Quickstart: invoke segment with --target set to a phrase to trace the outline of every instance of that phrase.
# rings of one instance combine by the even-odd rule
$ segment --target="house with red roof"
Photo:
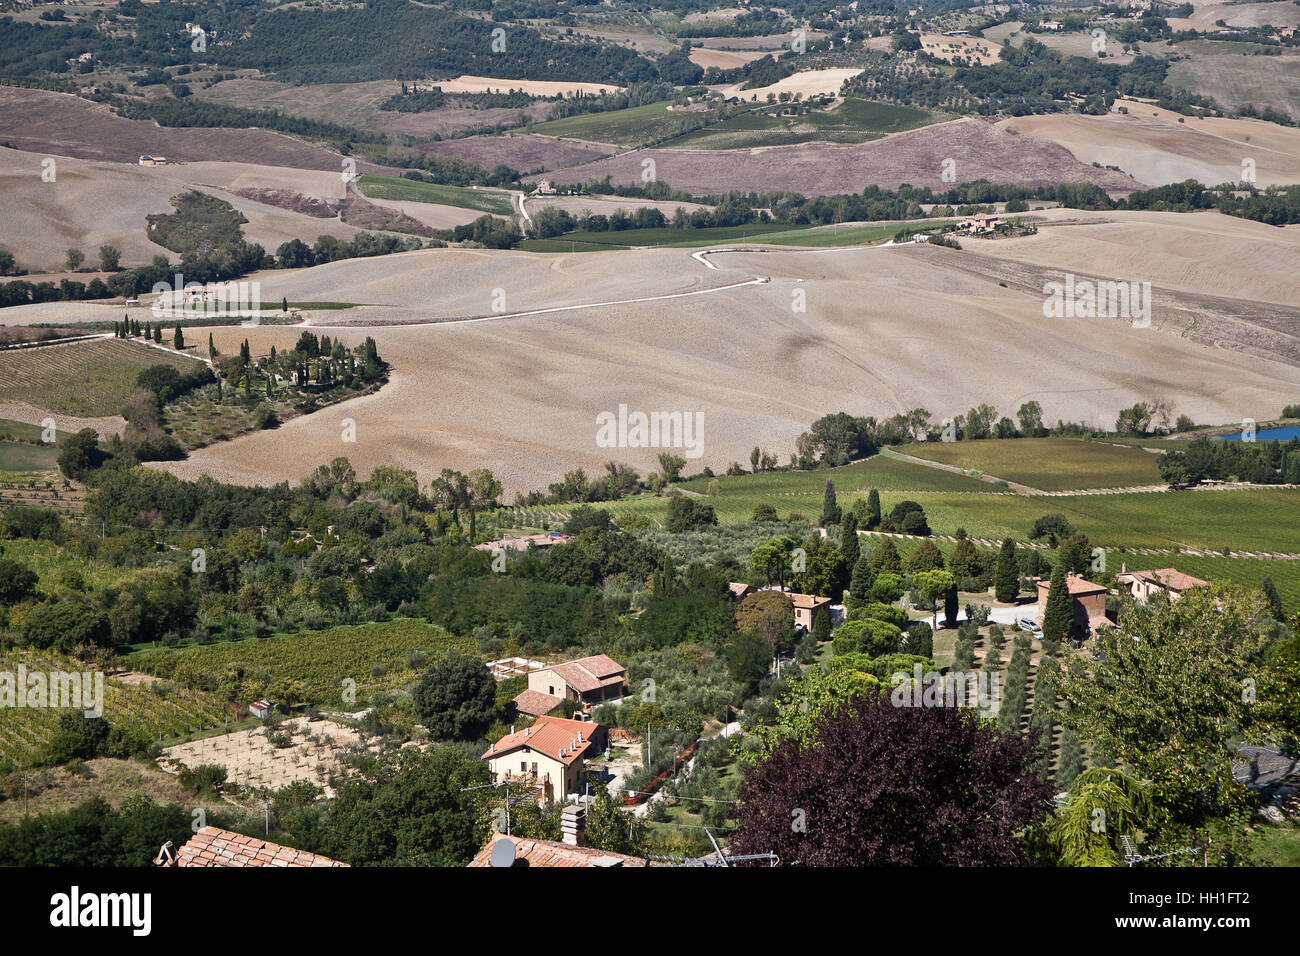
[[[1122,565],[1122,570],[1116,577],[1117,584],[1128,587],[1134,599],[1144,603],[1156,594],[1164,594],[1171,601],[1177,600],[1183,592],[1194,587],[1208,586],[1208,582],[1171,568],[1130,572]]]
[[[528,673],[528,689],[515,699],[515,703],[520,712],[531,714],[545,714],[555,709],[565,699],[575,700],[586,710],[605,702],[621,700],[626,694],[626,668],[606,655],[600,654],[551,666]]]
[[[539,804],[566,800],[569,795],[583,793],[585,761],[604,750],[605,728],[595,723],[543,715],[529,727],[507,734],[491,745],[481,758],[488,761],[495,782],[516,782],[536,786]]]
[[[1068,573],[1066,577],[1067,589],[1072,600],[1074,613],[1080,624],[1085,624],[1091,632],[1099,628],[1113,626],[1106,614],[1106,603],[1107,587],[1088,581],[1080,575]],[[1044,579],[1038,581],[1037,622],[1041,625],[1045,614],[1050,587],[1050,580]]]

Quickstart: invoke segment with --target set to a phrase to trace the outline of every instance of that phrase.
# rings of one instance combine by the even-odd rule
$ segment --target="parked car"
[[[1033,633],[1040,633],[1041,629],[1033,618],[1024,617],[1017,620],[1017,624],[1020,629],[1026,631]]]

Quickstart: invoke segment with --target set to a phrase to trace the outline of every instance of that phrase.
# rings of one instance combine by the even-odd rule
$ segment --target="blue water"
[[[1260,430],[1255,432],[1255,440],[1260,441],[1276,440],[1287,441],[1300,436],[1300,426],[1287,426]],[[1238,433],[1219,436],[1222,440],[1242,440],[1242,435]]]

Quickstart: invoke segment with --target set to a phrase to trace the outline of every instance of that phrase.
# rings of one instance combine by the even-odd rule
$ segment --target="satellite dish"
[[[516,848],[514,842],[508,837],[501,838],[493,845],[490,856],[491,864],[493,868],[507,868],[513,866],[516,858]]]

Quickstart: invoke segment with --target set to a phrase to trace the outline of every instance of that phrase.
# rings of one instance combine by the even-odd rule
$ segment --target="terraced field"
[[[146,733],[155,739],[176,738],[223,725],[235,713],[215,695],[187,689],[169,688],[165,693],[156,693],[147,686],[126,684],[107,678],[104,685],[104,718],[112,725]],[[0,762],[28,765],[40,759],[63,714],[76,711],[28,708],[0,707]],[[52,652],[14,649],[0,652],[0,670],[13,673],[21,663],[29,673],[80,672],[82,668],[78,662]]]
[[[168,364],[185,373],[196,365],[193,359],[131,341],[110,338],[25,350],[0,355],[0,402],[20,402],[59,414],[82,417],[118,415],[135,389],[138,372],[155,364]]]
[[[467,653],[478,653],[472,639],[455,637],[438,627],[411,619],[354,626],[342,626],[320,631],[267,638],[175,648],[137,651],[128,658],[131,667],[189,685],[206,675],[221,675],[236,666],[254,674],[262,671],[271,681],[297,681],[309,702],[339,706],[344,679],[356,681],[356,701],[363,704],[373,690],[396,688],[419,676],[407,663],[408,651],[422,651],[431,662],[452,648]]]
[[[966,469],[972,469],[1042,490],[1136,487],[1161,483],[1157,466],[1158,456],[1139,449],[1065,438],[1042,438],[920,443],[899,447],[898,452]]]

